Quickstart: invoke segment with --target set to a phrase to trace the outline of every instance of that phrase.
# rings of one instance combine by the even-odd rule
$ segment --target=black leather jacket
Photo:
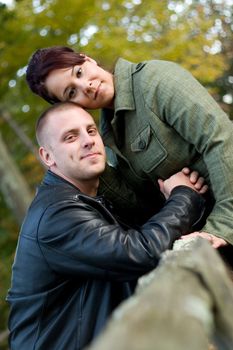
[[[33,201],[21,229],[12,274],[12,285],[7,297],[11,307],[9,322],[10,335],[9,340],[11,350],[72,350],[81,349],[93,339],[99,333],[113,309],[123,300],[132,294],[138,277],[152,269],[156,266],[162,252],[171,247],[173,242],[182,234],[192,231],[192,225],[202,216],[204,201],[198,194],[186,187],[180,186],[175,189],[163,209],[139,229],[126,229],[119,224],[108,209],[102,203],[102,199],[89,197],[80,193],[77,188],[49,171],[46,176]]]

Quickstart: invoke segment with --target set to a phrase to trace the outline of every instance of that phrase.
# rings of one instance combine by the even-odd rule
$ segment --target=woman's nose
[[[84,91],[85,91],[86,94],[92,94],[94,91],[94,86],[92,81],[87,81],[89,82],[86,82]]]

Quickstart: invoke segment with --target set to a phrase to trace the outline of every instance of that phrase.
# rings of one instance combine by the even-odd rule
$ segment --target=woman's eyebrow
[[[71,87],[69,85],[68,85],[63,92],[63,96],[65,99],[68,89]],[[71,74],[70,72],[71,78],[74,73],[74,65],[71,70]]]

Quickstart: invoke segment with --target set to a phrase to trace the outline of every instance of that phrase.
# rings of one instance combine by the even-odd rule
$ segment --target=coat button
[[[142,62],[138,63],[136,66],[136,70],[140,69],[141,65],[142,67]]]
[[[144,149],[146,146],[146,142],[144,140],[140,140],[139,143],[139,147],[140,149]]]

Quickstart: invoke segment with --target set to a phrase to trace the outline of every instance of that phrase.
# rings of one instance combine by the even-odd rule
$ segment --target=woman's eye
[[[73,98],[75,95],[76,90],[73,88],[71,89],[70,90],[68,95],[69,99]]]
[[[76,73],[76,76],[79,77],[80,77],[82,72],[82,68],[81,67],[79,68],[78,69]]]

